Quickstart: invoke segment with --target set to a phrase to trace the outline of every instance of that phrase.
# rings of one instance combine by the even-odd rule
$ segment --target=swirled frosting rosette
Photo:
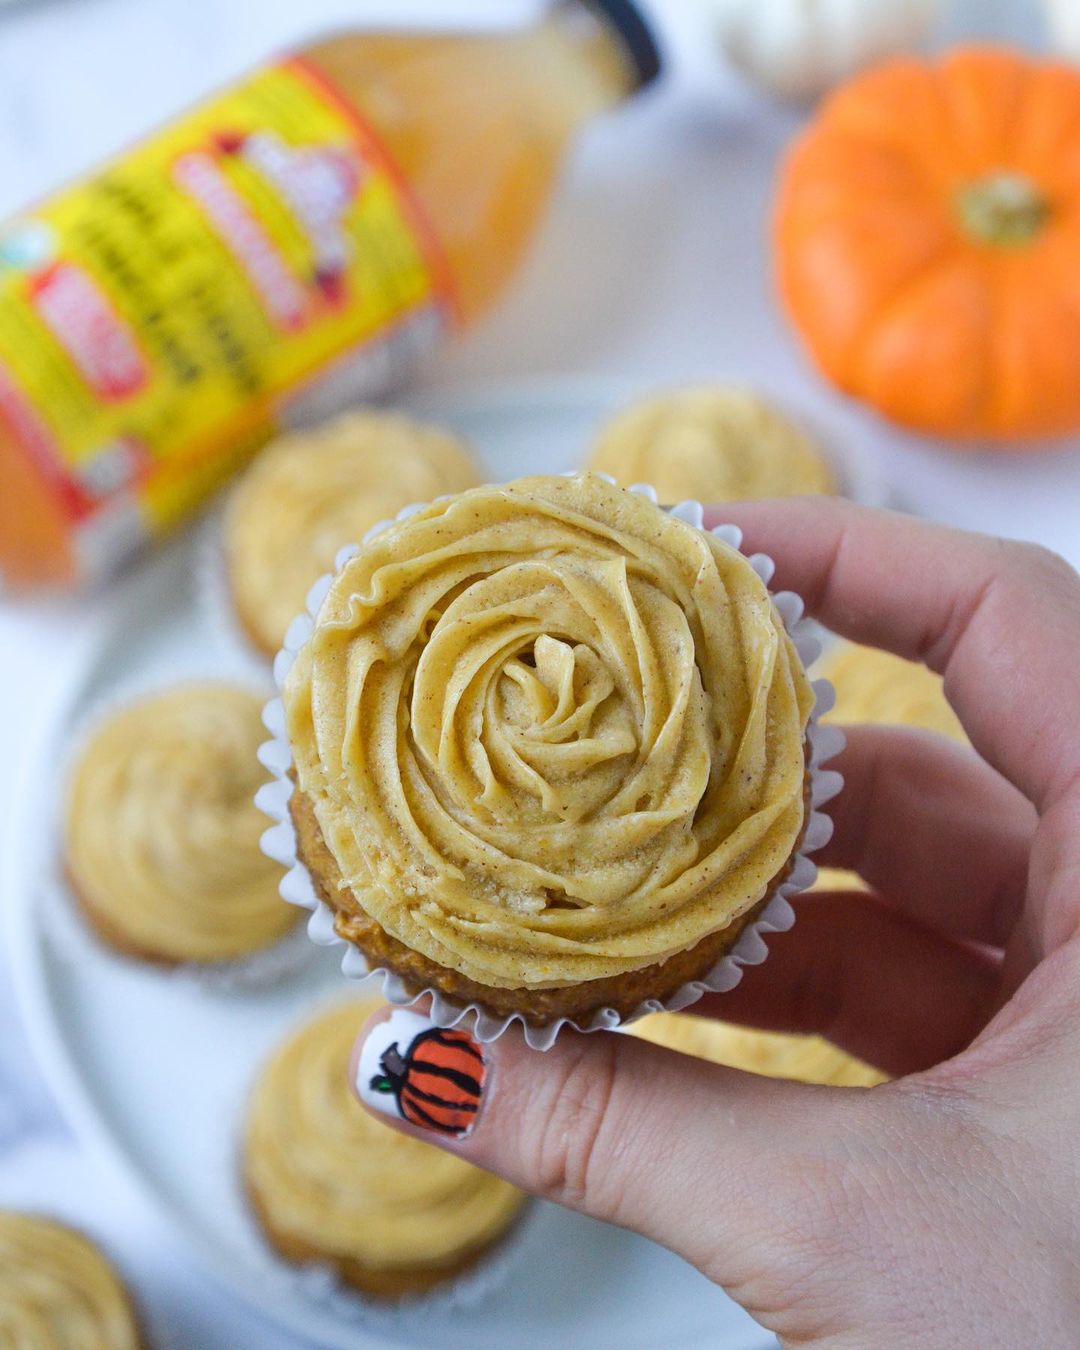
[[[736,963],[720,964],[753,925],[787,926],[791,909],[767,911],[775,896],[814,879],[799,850],[821,842],[829,826],[822,816],[812,823],[811,722],[816,699],[793,636],[763,582],[767,559],[747,560],[729,539],[703,531],[695,503],[666,513],[646,494],[625,491],[594,474],[534,479],[475,490],[423,507],[370,538],[311,597],[314,619],[299,618],[276,665],[284,696],[267,714],[277,737],[263,757],[280,777],[259,801],[280,822],[263,845],[292,866],[282,894],[315,908],[314,933],[351,943],[350,970],[381,969],[386,996],[402,1000],[433,991],[435,1018],[451,1021],[471,1006],[482,1038],[519,1016],[541,1044],[567,1018],[582,1027],[606,1025],[660,1006],[684,1006],[708,986],[731,984]],[[785,602],[793,623],[802,609],[791,596]]]
[[[134,1306],[122,1281],[94,1243],[71,1228],[41,1216],[4,1210],[0,1212],[0,1345],[45,1350],[68,1350],[72,1347],[107,1347],[111,1350],[140,1350],[145,1345]]]
[[[295,926],[296,915],[279,901],[281,870],[258,847],[263,822],[251,799],[260,777],[255,755],[262,736],[259,715],[263,700],[256,691],[216,680],[181,685],[144,696],[110,713],[89,733],[71,768],[64,812],[63,862],[69,884],[83,914],[106,945],[132,956],[167,965],[220,966],[268,954]]]

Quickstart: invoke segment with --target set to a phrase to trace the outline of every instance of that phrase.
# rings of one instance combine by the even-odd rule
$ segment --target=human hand
[[[476,1127],[460,1139],[395,1123],[535,1193],[650,1236],[685,1256],[790,1346],[891,1350],[895,1347],[1076,1347],[1080,1339],[1080,578],[1058,557],[1041,550],[817,498],[728,505],[713,514],[743,527],[746,545],[777,560],[777,583],[800,592],[810,612],[843,634],[938,669],[976,752],[910,729],[854,727],[838,762],[847,786],[830,807],[836,827],[821,862],[858,871],[875,893],[812,893],[798,899],[795,929],[770,939],[770,958],[729,994],[707,996],[692,1011],[777,1030],[817,1032],[897,1077],[872,1090],[809,1087],[727,1070],[620,1034],[563,1034],[548,1053],[533,1053],[513,1031],[488,1048]]]

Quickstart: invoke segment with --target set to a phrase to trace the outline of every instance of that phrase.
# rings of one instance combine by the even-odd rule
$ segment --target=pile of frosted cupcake
[[[786,416],[741,390],[694,388],[627,409],[600,431],[584,473],[484,487],[471,451],[449,432],[387,411],[358,410],[323,428],[282,438],[258,457],[225,506],[219,546],[223,589],[234,630],[277,676],[282,698],[270,718],[276,740],[260,751],[265,688],[213,681],[158,690],[98,719],[83,739],[68,776],[62,851],[69,893],[96,939],[122,958],[159,969],[290,971],[262,959],[295,939],[300,901],[348,947],[354,971],[383,970],[385,995],[400,1003],[428,993],[446,1016],[468,1007],[480,1034],[495,1035],[514,1019],[541,1045],[560,1028],[625,1025],[681,1050],[751,1069],[824,1082],[873,1083],[877,1075],[819,1041],[747,1032],[680,1013],[634,1019],[700,992],[767,912],[814,876],[800,860],[815,842],[815,699],[795,621],[732,534],[706,532],[693,502],[839,490],[829,456]],[[382,1125],[351,1097],[347,1068],[351,1044],[374,1004],[351,999],[317,1012],[253,1072],[241,1169],[244,1190],[268,1244],[288,1262],[328,1264],[369,1298],[392,1301],[451,1285],[507,1241],[526,1199],[506,1183]],[[926,673],[851,647],[829,655],[847,716],[932,724],[947,713],[940,689]]]

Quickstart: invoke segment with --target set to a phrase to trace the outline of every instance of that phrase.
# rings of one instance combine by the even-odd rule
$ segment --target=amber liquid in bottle
[[[401,174],[440,248],[451,283],[456,322],[467,326],[497,298],[517,267],[543,215],[571,136],[583,123],[625,98],[657,72],[641,24],[626,1],[563,0],[534,28],[494,33],[345,33],[314,42],[296,54],[362,117]],[[0,400],[0,577],[6,590],[79,583],[87,570],[73,543],[71,522],[51,484],[22,446]],[[5,301],[0,273],[0,308]],[[47,419],[48,408],[34,409]]]

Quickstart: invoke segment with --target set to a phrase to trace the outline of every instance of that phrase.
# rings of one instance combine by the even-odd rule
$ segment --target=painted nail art
[[[483,1095],[487,1062],[482,1048],[465,1030],[440,1028],[419,1013],[398,1009],[371,1030],[361,1049],[357,1074],[357,1090],[365,1104],[387,1115],[451,1137],[464,1138],[472,1131]]]

